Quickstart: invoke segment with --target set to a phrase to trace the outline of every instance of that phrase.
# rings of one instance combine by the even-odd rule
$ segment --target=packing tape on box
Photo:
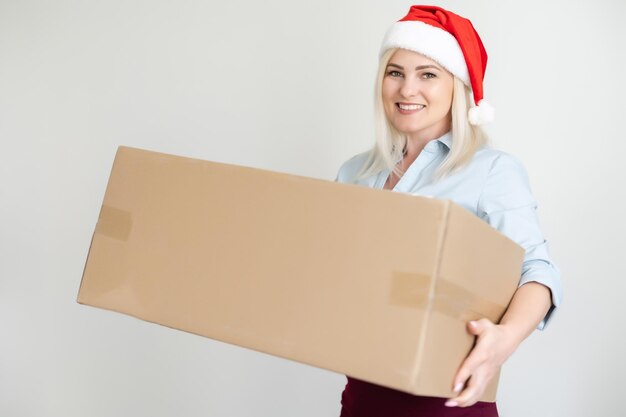
[[[125,241],[128,239],[132,226],[132,217],[130,212],[118,209],[104,204],[101,209],[97,225],[96,226],[95,233],[107,236],[118,240]]]
[[[434,310],[454,318],[464,320],[475,319],[477,314],[481,317],[485,317],[496,323],[500,318],[506,307],[480,297],[463,287],[441,277],[437,279],[433,302]],[[432,278],[427,275],[399,272],[393,272],[390,299],[392,305],[424,309],[429,305],[429,294]]]

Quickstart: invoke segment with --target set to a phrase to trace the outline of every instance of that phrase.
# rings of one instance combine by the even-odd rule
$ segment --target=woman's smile
[[[398,110],[401,114],[412,114],[423,109],[425,107],[423,104],[403,103],[396,103]]]

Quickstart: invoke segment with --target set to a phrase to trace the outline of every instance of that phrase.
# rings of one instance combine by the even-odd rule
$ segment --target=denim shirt
[[[522,164],[511,155],[485,146],[477,151],[468,165],[437,181],[433,180],[435,172],[449,151],[452,138],[450,132],[437,139],[429,142],[393,188],[393,191],[450,200],[465,208],[526,249],[519,286],[532,281],[543,284],[551,290],[552,306],[537,329],[543,329],[554,311],[560,304],[562,296],[562,288],[559,270],[549,257],[547,242],[544,238],[540,228],[536,211],[537,204],[531,192],[526,171]],[[356,175],[367,159],[369,152],[364,152],[353,157],[341,165],[335,181],[342,183],[347,183],[382,189],[390,173],[388,168],[367,178],[357,179]]]

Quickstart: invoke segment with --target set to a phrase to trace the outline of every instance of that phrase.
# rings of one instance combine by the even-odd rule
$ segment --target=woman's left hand
[[[476,344],[459,369],[454,380],[454,391],[459,395],[446,401],[446,406],[453,407],[466,407],[475,404],[482,396],[488,384],[508,357],[512,354],[519,344],[516,340],[515,336],[506,326],[501,324],[497,325],[487,319],[483,319],[476,321],[470,321],[467,326],[470,333],[477,337]]]

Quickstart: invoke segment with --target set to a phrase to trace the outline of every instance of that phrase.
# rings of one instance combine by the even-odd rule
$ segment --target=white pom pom
[[[468,114],[468,119],[471,125],[480,125],[485,124],[491,122],[495,119],[495,109],[484,99],[479,102],[477,106],[470,108]]]

